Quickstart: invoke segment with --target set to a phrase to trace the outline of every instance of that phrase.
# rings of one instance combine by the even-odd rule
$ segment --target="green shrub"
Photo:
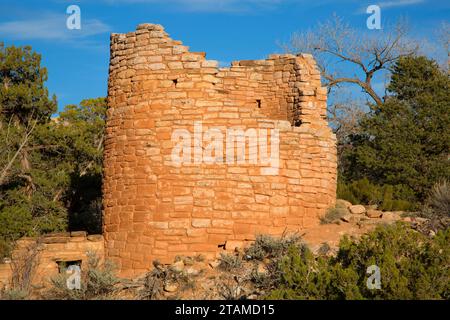
[[[382,103],[371,105],[369,111],[359,119],[356,132],[348,137],[340,159],[341,174],[345,176],[347,181],[354,181],[366,177],[375,185],[409,186],[400,188],[412,193],[414,202],[421,202],[425,200],[428,192],[439,178],[450,179],[450,169],[448,158],[450,147],[450,114],[449,110],[450,92],[450,75],[434,61],[423,56],[407,56],[397,60],[392,69],[391,80],[387,88],[387,93]],[[404,195],[395,194],[398,190],[394,190],[394,198],[411,202],[409,198]]]
[[[0,239],[0,264],[5,257],[9,257],[11,252],[11,246],[10,242]]]
[[[291,246],[285,256],[276,263],[269,276],[272,281],[265,283],[266,288],[271,289],[266,298],[275,299],[450,299],[450,248],[448,244],[450,240],[450,229],[439,233],[433,238],[429,238],[405,225],[400,223],[388,226],[380,226],[372,232],[364,236],[358,241],[346,237],[341,241],[338,253],[335,257],[314,256],[305,246]],[[366,272],[369,265],[375,265],[380,268],[381,276],[381,289],[368,289],[366,283],[368,276]]]
[[[341,243],[336,262],[347,268],[363,271],[359,273],[360,292],[367,298],[396,299],[423,299],[448,298],[450,291],[449,281],[450,277],[450,270],[448,266],[450,262],[450,253],[448,245],[450,238],[450,230],[439,234],[432,240],[402,224],[398,224],[388,227],[380,227],[375,231],[362,237],[361,241],[356,242],[346,238]],[[382,278],[382,290],[370,290],[364,285],[365,279],[365,268],[370,265],[380,266]]]
[[[32,218],[30,210],[25,206],[6,206],[0,210],[0,239],[7,241],[17,240],[19,238],[26,235],[31,235],[33,227]]]
[[[291,246],[287,255],[279,261],[276,279],[272,284],[273,289],[267,297],[271,299],[360,299],[361,295],[356,284],[358,279],[357,273],[354,270],[342,268],[339,264],[333,265],[329,264],[329,259],[322,257],[315,257],[309,249],[305,246],[301,247]]]
[[[338,181],[337,192],[338,198],[349,201],[353,204],[377,205],[381,210],[392,211],[406,211],[413,210],[418,206],[414,201],[414,196],[412,190],[405,186],[401,185],[393,186],[389,185],[379,186],[372,183],[366,178],[365,178],[347,183],[342,181]]]

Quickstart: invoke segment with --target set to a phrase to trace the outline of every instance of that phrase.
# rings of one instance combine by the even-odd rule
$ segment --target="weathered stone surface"
[[[150,30],[162,31],[164,30],[163,26],[162,26],[158,24],[144,23],[143,24],[139,24],[136,29],[139,30],[145,29]]]
[[[44,238],[51,238],[56,237],[61,238],[66,237],[70,237],[70,232],[55,232],[53,233],[44,235]],[[34,241],[35,240],[31,238],[30,240]]]
[[[364,214],[366,211],[365,207],[362,205],[353,205],[349,207],[349,211],[353,214]]]
[[[336,202],[336,208],[344,208],[349,209],[352,205],[352,203],[348,201],[340,199],[337,199]]]
[[[378,210],[369,209],[368,211],[367,209],[366,215],[367,217],[372,218],[381,218],[383,216],[383,212]]]
[[[193,267],[190,267],[186,269],[186,274],[193,276],[195,276],[199,274],[200,273],[200,269],[199,271],[198,269]]]
[[[37,285],[48,284],[48,279],[57,275],[59,271],[58,261],[81,261],[82,268],[87,267],[88,254],[93,253],[99,258],[100,262],[104,260],[104,244],[103,237],[99,235],[99,241],[94,242],[87,240],[86,232],[82,231],[75,231],[73,232],[48,234],[42,237],[34,238],[29,237],[20,239],[13,250],[11,260],[16,263],[21,264],[26,257],[34,256],[36,264],[33,273],[32,285],[35,289]],[[0,264],[0,289],[2,284],[6,284],[10,281],[11,275],[10,263],[4,264]]]
[[[183,261],[181,260],[180,260],[176,262],[171,265],[171,267],[174,271],[179,272],[183,271],[184,270],[184,266],[185,266]]]
[[[73,237],[85,237],[87,236],[87,232],[85,231],[72,231],[71,233],[70,231],[70,236]]]
[[[51,236],[53,237],[46,237],[42,238],[41,242],[46,244],[59,243],[65,243],[69,241],[71,239],[68,237],[55,237]]]
[[[393,221],[397,221],[401,219],[401,215],[399,213],[395,212],[383,212],[382,219],[383,217],[383,220]]]
[[[346,214],[340,219],[343,221],[349,223],[356,223],[360,221],[361,217],[361,215],[355,214]]]
[[[92,241],[96,242],[103,241],[103,236],[101,235],[88,235],[87,238],[88,241]]]
[[[218,61],[206,60],[204,52],[189,52],[189,48],[170,38],[159,25],[141,24],[136,32],[111,36],[111,55],[108,86],[109,104],[105,141],[103,194],[105,247],[107,257],[117,263],[123,276],[138,275],[152,268],[152,261],[156,259],[163,263],[171,263],[175,256],[184,256],[202,253],[213,256],[225,245],[226,251],[241,248],[258,234],[282,235],[285,230],[297,231],[317,225],[328,207],[334,206],[336,189],[336,140],[326,121],[326,89],[321,86],[319,72],[311,56],[273,55],[267,60],[235,61],[230,68],[218,68]],[[191,152],[188,163],[173,163],[172,155],[176,143],[171,138],[176,128],[194,135],[194,123],[201,122],[204,135],[209,128],[218,130],[226,141],[228,129],[241,130],[246,135],[267,138],[267,151],[277,142],[279,154],[278,166],[270,165],[260,149],[250,150],[249,143],[244,144],[244,158],[239,147],[225,143],[222,149],[208,155],[205,150],[210,150],[207,138],[199,142],[201,151],[199,155]]]
[[[350,222],[351,220],[352,215],[348,214],[341,217],[342,222],[343,221],[346,222]]]
[[[257,266],[256,270],[259,275],[264,275],[268,273],[266,272],[268,272],[266,267],[264,263],[259,263]]]
[[[164,291],[171,293],[176,292],[178,289],[178,284],[173,282],[169,282],[164,285]]]
[[[238,250],[242,248],[244,244],[243,241],[237,241],[227,240],[225,244],[225,249],[229,251],[233,251]]]
[[[209,262],[209,266],[214,269],[217,268],[220,264],[220,260],[212,260],[214,261]]]

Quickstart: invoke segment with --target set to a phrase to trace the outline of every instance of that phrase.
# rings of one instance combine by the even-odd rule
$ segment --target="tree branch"
[[[36,119],[31,127],[26,133],[24,137],[22,142],[17,150],[6,166],[3,169],[0,175],[0,185],[2,185],[5,181],[7,177],[8,173],[16,159],[19,155],[28,142],[29,138],[31,135],[38,121],[38,119]]]

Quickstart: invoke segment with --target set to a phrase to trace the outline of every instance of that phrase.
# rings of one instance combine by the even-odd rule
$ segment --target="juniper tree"
[[[438,67],[436,61],[421,57],[403,57],[394,65],[391,81],[388,87],[389,94],[383,103],[371,106],[371,111],[362,119],[360,132],[352,137],[352,148],[345,156],[347,177],[353,179],[368,177],[373,183],[399,186],[398,190],[412,191],[414,200],[423,200],[434,183],[441,179],[450,179],[450,82],[449,75]]]

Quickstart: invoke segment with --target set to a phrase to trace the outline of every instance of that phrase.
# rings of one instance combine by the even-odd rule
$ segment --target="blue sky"
[[[72,0],[30,1],[2,0],[0,4],[0,40],[9,45],[30,45],[43,56],[43,65],[47,67],[49,75],[48,87],[51,93],[57,95],[60,111],[65,105],[79,103],[82,99],[106,95],[109,55],[109,34],[133,31],[138,24],[146,22],[162,24],[173,39],[181,40],[194,51],[206,51],[208,58],[218,60],[224,65],[234,60],[265,58],[268,54],[283,51],[278,44],[287,41],[293,32],[306,30],[329,18],[335,13],[347,21],[355,28],[367,31],[365,10],[369,4],[378,4],[382,9],[382,24],[393,22],[400,16],[408,18],[413,36],[434,41],[436,31],[442,23],[450,20],[450,2],[445,0],[285,0],[122,0],[78,1]],[[67,30],[66,25],[66,8],[73,3],[81,8],[81,30]]]

